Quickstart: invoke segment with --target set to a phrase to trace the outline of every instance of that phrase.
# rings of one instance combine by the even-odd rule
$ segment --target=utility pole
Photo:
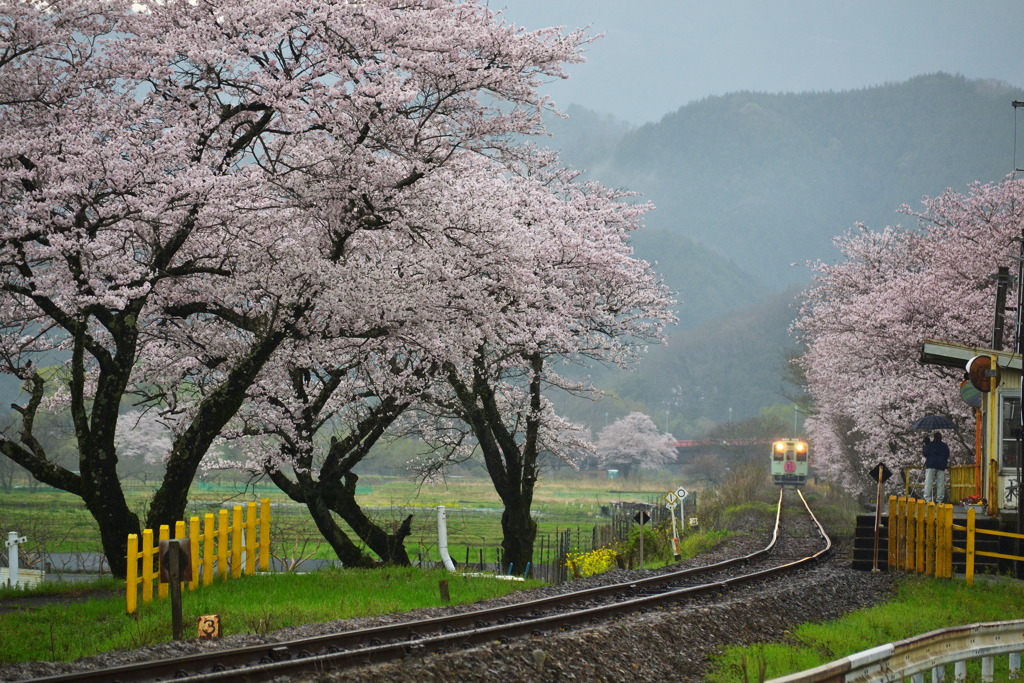
[[[1022,446],[1022,432],[1024,432],[1024,391],[1020,397],[1020,421],[1017,426],[1016,445],[1016,496],[1017,519],[1016,530],[1019,535],[1024,529],[1024,502],[1022,502],[1022,475],[1024,471],[1022,467],[1022,457],[1024,453]],[[1017,289],[1017,308],[1014,353],[1020,355],[1022,342],[1021,334],[1022,312],[1024,312],[1024,228],[1022,228],[1021,237],[1017,238],[1020,246],[1020,252],[1018,258]],[[1024,541],[1018,537],[1017,546],[1017,556],[1024,555]],[[1017,563],[1017,579],[1024,578],[1024,567],[1019,559]],[[1023,103],[1014,102],[1014,108],[1018,105]]]
[[[1016,442],[1016,494],[1017,520],[1016,530],[1018,534],[1024,532],[1024,502],[1021,495],[1024,488],[1022,484],[1024,448],[1022,448],[1022,431],[1024,431],[1024,390],[1020,397],[1020,422],[1018,426]],[[1022,342],[1021,335],[1022,314],[1024,305],[1024,227],[1022,226],[1019,240],[1020,251],[1018,258],[1017,289],[1017,311],[1014,352],[1020,355]],[[1014,172],[1019,172],[1016,161],[1016,122],[1017,110],[1024,106],[1024,101],[1013,100],[1012,104],[1014,111],[1014,157],[1013,162]],[[1017,579],[1024,578],[1024,568],[1018,559],[1017,564]],[[1018,556],[1024,555],[1024,541],[1018,538],[1017,547]]]
[[[1009,270],[1007,266],[999,266],[998,271],[994,278],[997,284],[996,297],[996,306],[991,347],[994,351],[1002,349],[1005,324],[1005,309],[1007,290],[1010,279]]]

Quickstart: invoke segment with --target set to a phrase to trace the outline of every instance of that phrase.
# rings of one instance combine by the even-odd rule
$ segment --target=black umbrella
[[[910,429],[931,431],[932,430],[957,429],[956,424],[948,417],[940,415],[929,415],[918,419],[913,422]]]

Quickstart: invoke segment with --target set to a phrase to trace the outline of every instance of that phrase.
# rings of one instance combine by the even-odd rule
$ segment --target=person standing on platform
[[[926,442],[923,449],[925,461],[924,501],[940,504],[944,503],[946,490],[946,471],[948,466],[949,452],[948,446],[944,443],[940,432],[936,432],[931,442]]]

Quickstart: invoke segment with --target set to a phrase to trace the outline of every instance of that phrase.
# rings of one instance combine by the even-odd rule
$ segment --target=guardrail
[[[931,681],[945,680],[946,665],[953,664],[953,681],[966,681],[968,661],[980,659],[981,681],[986,682],[994,681],[995,657],[1008,655],[1008,674],[1012,678],[1021,676],[1021,653],[1024,649],[1024,620],[982,623],[936,630],[922,635],[873,648],[812,669],[772,679],[767,683],[802,683],[856,681],[860,683],[887,682],[901,680],[905,677],[916,676],[913,681],[923,681],[924,672],[931,672]]]

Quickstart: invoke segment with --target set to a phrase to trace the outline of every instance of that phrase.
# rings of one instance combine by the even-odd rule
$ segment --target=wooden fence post
[[[228,564],[228,534],[229,526],[227,510],[223,509],[218,511],[218,527],[217,531],[218,539],[218,548],[217,552],[218,572],[222,579],[227,578],[229,569]]]
[[[141,554],[142,566],[142,601],[145,603],[151,602],[153,598],[154,565],[153,558],[154,555],[153,532],[150,528],[143,530]]]
[[[192,578],[189,583],[189,589],[194,590],[198,588],[200,580],[200,525],[198,516],[192,516],[189,521],[189,532],[188,536],[190,540],[192,571]]]
[[[138,592],[138,565],[139,555],[138,551],[139,539],[137,534],[129,534],[128,538],[127,557],[126,590],[126,612],[133,615],[137,610]]]
[[[211,513],[205,513],[204,518],[203,545],[203,585],[207,586],[212,584],[214,567],[216,558],[215,543],[216,528],[215,521],[215,516]]]
[[[234,505],[232,513],[230,552],[231,554],[231,578],[239,578],[242,574],[242,564],[241,560],[242,552],[242,530],[243,526],[242,509],[241,505]]]
[[[158,556],[159,550],[159,542],[170,540],[170,529],[168,525],[160,525],[159,530],[158,541],[153,551],[153,556]],[[168,597],[168,585],[163,583],[158,583],[157,596],[162,599]]]
[[[260,571],[269,571],[270,544],[270,523],[271,519],[270,504],[270,499],[262,499],[261,503],[260,526],[260,558],[259,563]]]

